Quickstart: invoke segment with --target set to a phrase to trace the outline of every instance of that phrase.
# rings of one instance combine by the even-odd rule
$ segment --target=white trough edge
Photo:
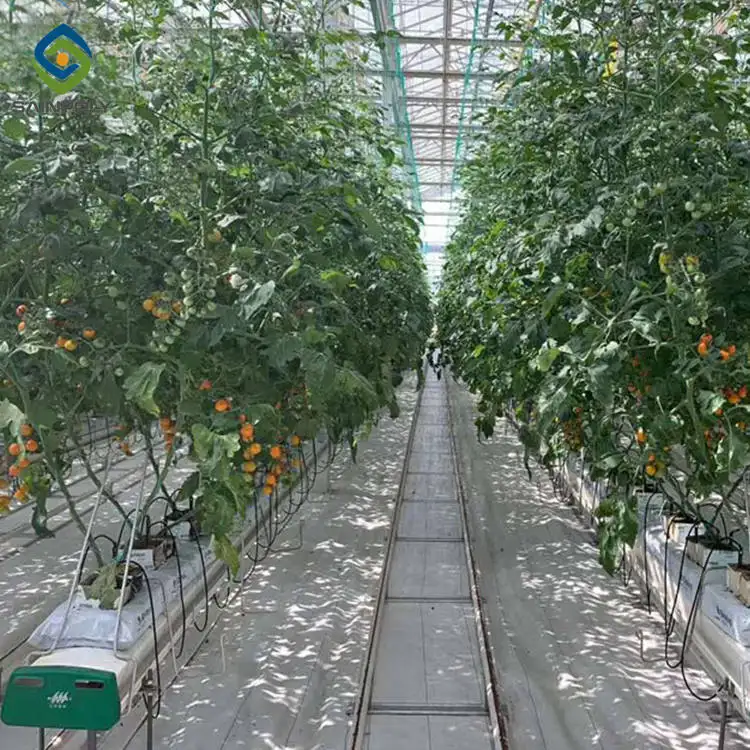
[[[209,616],[205,630],[199,633],[193,626],[194,619],[200,623],[206,615],[200,609],[205,602],[205,593],[202,573],[192,582],[184,586],[186,635],[184,651],[178,662],[178,673],[175,674],[170,654],[172,641],[177,647],[182,631],[182,610],[179,596],[168,609],[168,619],[164,613],[156,620],[162,695],[179,675],[179,671],[191,660],[208,636],[223,611],[211,606],[213,595],[218,592],[220,600],[224,598],[227,584],[226,564],[218,559],[206,564],[206,578],[208,585]],[[141,684],[149,670],[155,669],[153,633],[150,626],[133,648],[122,654],[129,659],[117,675],[123,714],[119,724],[99,739],[100,746],[125,747],[143,723],[146,715],[142,701]],[[46,748],[53,750],[84,750],[87,742],[87,732],[64,730],[48,730]],[[232,541],[239,548],[248,547],[255,535],[256,527],[252,522],[242,532],[238,532]],[[316,440],[320,454],[326,450],[329,441],[325,438]],[[240,593],[241,585],[237,584],[227,598],[227,604]],[[279,495],[279,503],[297,487],[297,482]],[[260,520],[264,522],[273,507],[269,504],[264,512],[260,514]],[[246,567],[238,572],[239,579],[248,572]],[[112,654],[112,649],[91,649]],[[171,620],[173,641],[170,640],[169,625]],[[240,564],[251,563],[245,557]]]
[[[702,600],[697,608],[693,630],[687,649],[706,673],[719,684],[727,677],[734,686],[735,694],[733,702],[746,722],[750,723],[750,651],[737,642],[723,631],[706,615]],[[576,504],[592,524],[596,525],[595,511],[601,498],[591,491],[592,485],[586,474],[586,470],[575,467],[572,460],[568,460],[562,468],[561,475],[572,495]],[[647,550],[648,572],[650,584],[651,599],[662,609],[664,603],[661,597],[664,587],[663,565]],[[636,543],[636,548],[630,551],[629,558],[633,569],[634,577],[643,595],[646,595],[642,543]],[[685,623],[681,621],[680,613],[675,611],[676,627],[672,642],[677,643],[677,638],[683,638]],[[675,583],[668,575],[668,591],[670,598],[674,599]]]

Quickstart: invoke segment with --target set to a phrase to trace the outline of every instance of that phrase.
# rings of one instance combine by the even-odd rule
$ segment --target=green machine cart
[[[79,730],[87,732],[87,747],[91,750],[96,747],[97,733],[108,731],[121,720],[121,698],[117,679],[128,663],[115,658],[111,651],[89,648],[61,649],[41,657],[33,665],[18,667],[12,672],[3,699],[0,717],[8,726],[31,727],[39,729],[39,749],[45,748],[45,729]]]

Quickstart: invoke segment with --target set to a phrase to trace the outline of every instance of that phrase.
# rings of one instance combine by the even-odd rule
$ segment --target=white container
[[[726,569],[726,586],[734,595],[737,599],[750,608],[750,567],[730,565]]]
[[[702,568],[706,565],[708,559],[707,569],[719,569],[727,566],[739,564],[740,554],[739,550],[713,550],[707,545],[703,539],[692,536],[686,541],[686,553],[688,558]]]
[[[704,530],[704,526],[701,522],[696,526],[695,522],[679,520],[673,520],[682,517],[671,515],[673,516],[663,516],[663,521],[664,531],[668,534],[670,541],[678,545],[684,545],[689,535],[701,534]]]
[[[652,527],[658,525],[659,521],[662,516],[662,510],[666,499],[663,494],[641,493],[636,493],[638,521],[639,529]],[[644,525],[644,515],[648,509],[648,515],[645,519]]]
[[[171,537],[167,536],[159,539],[153,547],[138,549],[134,548],[131,553],[131,562],[137,563],[146,570],[155,570],[162,566],[165,562],[173,556],[174,552],[174,543]],[[123,557],[126,553],[126,549],[122,549]]]

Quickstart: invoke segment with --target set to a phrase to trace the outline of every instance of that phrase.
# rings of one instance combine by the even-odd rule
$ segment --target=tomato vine
[[[735,492],[750,462],[748,381],[750,377],[750,328],[748,242],[750,98],[745,84],[750,23],[746,8],[720,19],[725,3],[688,3],[569,0],[556,4],[546,25],[531,32],[508,24],[508,35],[523,34],[534,51],[532,64],[507,76],[504,97],[486,116],[487,138],[463,173],[467,207],[449,249],[438,316],[442,340],[458,374],[481,396],[478,429],[490,435],[496,418],[511,405],[521,423],[523,441],[550,465],[557,458],[584,450],[593,478],[609,479],[610,497],[603,507],[602,561],[611,570],[616,566],[622,543],[633,542],[637,527],[633,492],[657,482],[682,511],[696,518],[700,503],[716,495],[726,512],[745,512]]]
[[[432,323],[417,216],[407,208],[398,176],[398,147],[371,103],[373,91],[361,83],[365,62],[342,52],[350,41],[345,33],[324,27],[312,10],[278,0],[266,28],[235,28],[214,2],[191,4],[198,12],[191,19],[167,3],[156,3],[151,12],[132,0],[124,22],[106,24],[96,15],[75,22],[96,52],[92,72],[68,98],[82,107],[48,110],[49,92],[37,85],[32,67],[15,65],[34,44],[44,23],[13,18],[4,29],[0,84],[6,102],[23,102],[33,93],[40,115],[28,117],[14,107],[0,112],[0,245],[0,425],[17,456],[8,457],[21,483],[14,500],[44,505],[51,480],[64,489],[75,425],[87,414],[113,417],[121,424],[116,440],[126,453],[136,435],[145,442],[159,481],[150,499],[156,498],[183,442],[199,469],[204,528],[215,535],[223,551],[237,513],[293,478],[301,442],[326,430],[334,442],[356,440],[386,406],[397,412],[394,382],[418,360]],[[164,452],[156,452],[152,429],[159,418]],[[12,504],[9,490],[0,488],[0,511]],[[32,452],[20,431],[33,435]]]

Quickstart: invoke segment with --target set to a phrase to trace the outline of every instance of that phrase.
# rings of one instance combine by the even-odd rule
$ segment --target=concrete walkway
[[[368,750],[491,750],[492,742],[470,580],[450,436],[450,423],[445,383],[429,377],[418,414],[412,451],[407,457],[404,496],[397,510],[396,533],[387,573],[385,596],[376,626],[376,643],[362,747]]]
[[[358,449],[357,464],[352,464],[347,449],[336,459],[329,475],[321,474],[299,516],[304,522],[303,546],[295,550],[298,527],[294,522],[278,541],[277,550],[262,563],[249,579],[243,607],[239,601],[227,610],[197,656],[164,696],[161,715],[155,723],[154,748],[188,750],[343,750],[347,747],[383,565],[416,397],[414,378],[408,378],[400,391],[401,416],[395,421],[385,417]],[[102,741],[102,750],[124,750],[116,733]],[[143,728],[128,746],[128,750],[141,750],[146,745]]]

